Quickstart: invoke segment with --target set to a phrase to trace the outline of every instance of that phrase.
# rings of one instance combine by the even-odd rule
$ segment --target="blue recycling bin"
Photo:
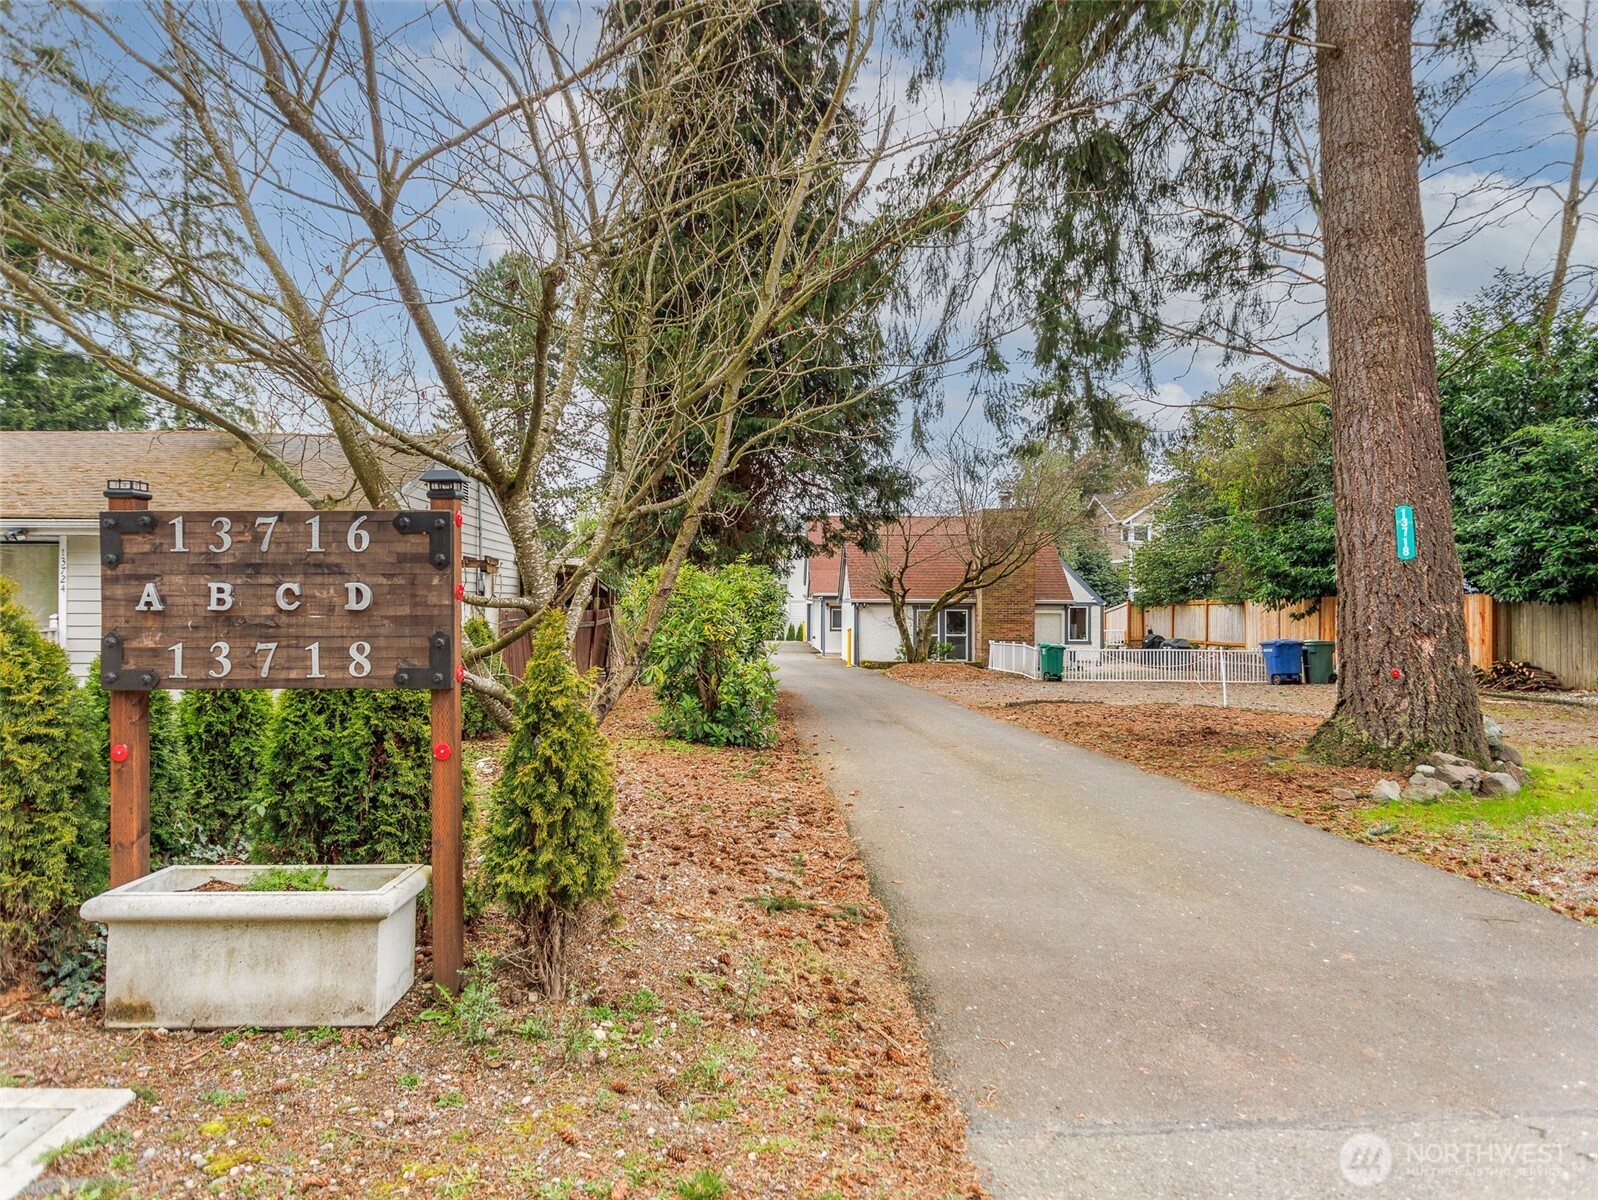
[[[1302,683],[1304,668],[1304,641],[1292,639],[1271,639],[1259,643],[1265,658],[1267,674],[1271,684]]]

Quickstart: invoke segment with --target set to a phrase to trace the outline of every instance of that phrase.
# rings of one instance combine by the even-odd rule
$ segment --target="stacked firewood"
[[[1527,662],[1500,660],[1492,664],[1491,669],[1486,671],[1476,667],[1475,672],[1479,686],[1496,691],[1533,692],[1565,690],[1557,676],[1550,672]]]

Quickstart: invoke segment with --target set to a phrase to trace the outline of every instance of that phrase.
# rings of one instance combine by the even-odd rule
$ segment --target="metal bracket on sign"
[[[102,564],[107,567],[118,567],[122,560],[122,538],[124,534],[151,532],[156,528],[156,516],[146,511],[129,510],[104,512],[100,516],[100,551]]]
[[[422,690],[447,690],[454,686],[453,669],[453,640],[450,634],[444,631],[437,631],[429,637],[429,663],[427,667],[402,666],[395,674],[395,686],[399,688]]]
[[[420,510],[400,512],[393,519],[394,527],[402,534],[427,533],[429,540],[429,560],[436,569],[444,570],[450,567],[450,555],[453,548],[452,525],[452,514],[446,510]]]
[[[147,692],[155,690],[160,684],[160,677],[153,671],[146,669],[123,670],[123,644],[119,634],[112,632],[103,637],[101,661],[101,684],[108,691],[128,691]],[[138,515],[133,512],[125,515]]]

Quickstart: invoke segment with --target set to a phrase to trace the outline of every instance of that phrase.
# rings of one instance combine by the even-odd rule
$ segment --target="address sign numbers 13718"
[[[456,525],[447,511],[351,512],[124,511],[101,514],[103,681],[109,689],[252,687],[411,687],[437,690],[454,687],[452,650],[458,611],[450,567],[458,553]]]

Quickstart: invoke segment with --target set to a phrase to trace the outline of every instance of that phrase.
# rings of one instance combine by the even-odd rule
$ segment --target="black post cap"
[[[428,499],[467,499],[468,481],[466,477],[453,469],[439,467],[428,470],[421,475],[421,481],[428,485]]]
[[[144,481],[125,479],[112,479],[107,481],[107,485],[103,494],[109,498],[129,498],[149,500],[151,496],[148,484]]]

